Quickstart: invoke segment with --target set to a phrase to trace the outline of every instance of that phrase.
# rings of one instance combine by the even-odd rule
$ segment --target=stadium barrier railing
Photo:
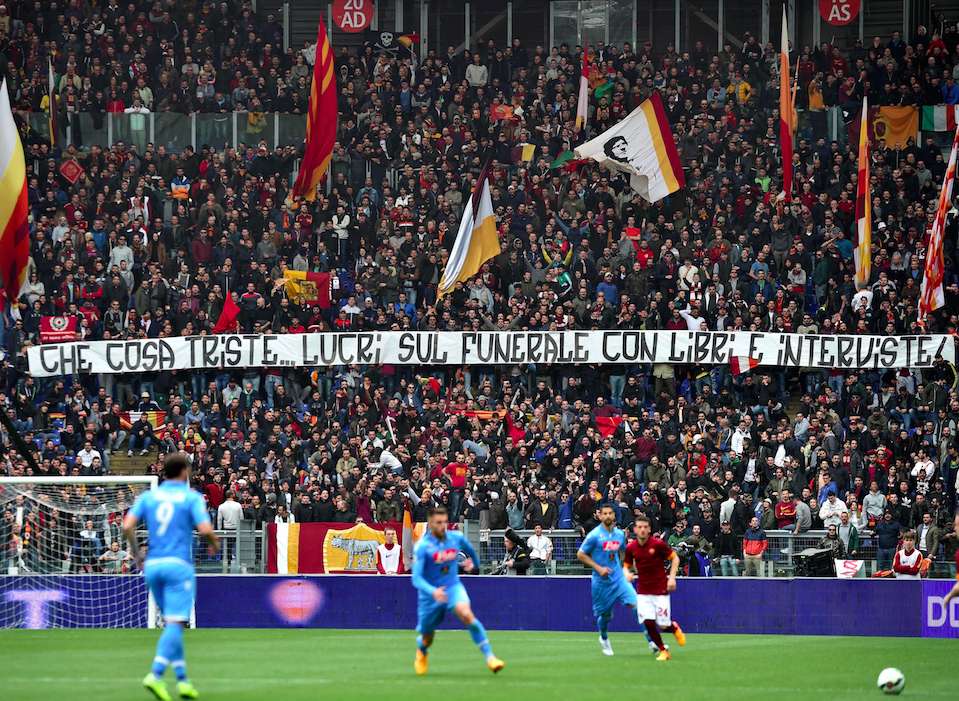
[[[302,144],[306,131],[306,115],[298,114],[257,112],[203,113],[156,112],[143,114],[129,113],[75,113],[71,123],[66,126],[68,143],[73,143],[83,150],[95,145],[107,149],[118,143],[134,146],[141,155],[149,143],[165,147],[168,152],[178,153],[188,146],[197,147],[206,144],[220,150],[226,147],[236,148],[240,144],[255,146],[263,142],[270,151],[277,146],[298,146]],[[43,138],[49,138],[49,122],[44,112],[19,112],[18,116],[28,123],[32,131]]]
[[[826,535],[826,530],[811,530],[799,534],[785,530],[767,530],[768,547],[764,554],[760,576],[767,577],[791,577],[796,575],[797,555],[808,549],[819,549],[820,540]],[[587,572],[575,556],[583,537],[579,529],[553,529],[542,531],[553,543],[553,557],[545,568],[536,566],[531,568],[530,574],[558,575],[581,575]],[[504,538],[506,531],[502,529],[480,529],[475,521],[463,523],[465,533],[479,553],[484,574],[509,574],[502,565],[506,557]],[[847,559],[865,561],[864,576],[871,576],[878,570],[876,538],[871,531],[861,531],[860,542],[855,555],[848,555]],[[941,549],[929,573],[929,578],[952,578],[956,574]],[[514,529],[525,540],[534,533],[532,529]],[[745,570],[741,558],[737,568],[741,576]],[[690,548],[683,552],[685,562],[694,549]],[[721,569],[714,565],[713,576],[721,576]]]

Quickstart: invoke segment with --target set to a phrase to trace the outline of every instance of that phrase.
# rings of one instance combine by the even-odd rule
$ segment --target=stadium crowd
[[[21,122],[30,180],[31,268],[16,319],[5,318],[1,400],[16,431],[34,445],[41,474],[98,475],[118,450],[157,457],[179,448],[190,454],[211,510],[236,499],[246,520],[399,521],[405,508],[419,521],[436,502],[491,528],[589,528],[598,504],[612,501],[623,523],[640,510],[674,542],[709,551],[724,575],[762,555],[765,530],[837,528],[827,547],[855,556],[860,538],[875,538],[881,566],[889,564],[903,528],[919,529],[923,552],[950,556],[959,543],[951,525],[959,473],[957,369],[940,359],[931,370],[758,370],[734,377],[726,367],[675,365],[255,368],[234,373],[194,371],[34,379],[27,373],[26,352],[38,339],[41,316],[76,316],[82,339],[150,338],[210,333],[230,293],[241,308],[241,333],[369,330],[688,329],[917,334],[916,311],[928,233],[946,165],[933,140],[898,150],[873,147],[873,282],[859,291],[852,282],[856,146],[827,140],[815,117],[800,131],[794,165],[797,186],[791,203],[779,199],[783,171],[776,135],[778,85],[775,50],[748,36],[742,49],[676,51],[671,44],[591,48],[593,89],[586,133],[574,129],[581,49],[494,45],[415,60],[403,52],[338,51],[339,137],[328,179],[315,203],[285,204],[297,149],[202,144],[173,153],[164,147],[56,145]],[[47,109],[47,57],[53,58],[59,112],[158,111],[305,110],[311,72],[309,52],[280,52],[277,22],[238,2],[8,2],[0,8],[0,55],[15,107],[35,112]],[[956,27],[949,23],[943,36],[918,31],[913,41],[877,37],[866,46],[801,48],[798,106],[813,117],[835,104],[856,112],[864,93],[875,104],[959,103]],[[653,206],[642,201],[618,175],[568,159],[570,148],[621,119],[655,89],[662,94],[686,175],[686,189]],[[437,301],[437,285],[473,182],[488,155],[494,157],[493,200],[503,251],[471,282]],[[334,273],[331,308],[297,305],[277,282],[286,270]],[[958,322],[955,223],[946,236],[946,306],[928,319],[927,332],[954,332]],[[32,472],[4,432],[8,474]],[[154,427],[146,414],[124,424],[122,411],[165,411],[164,422]],[[72,158],[84,171],[71,185],[59,167]],[[7,508],[5,534],[13,538],[20,526]],[[524,142],[536,145],[530,161],[521,156]]]

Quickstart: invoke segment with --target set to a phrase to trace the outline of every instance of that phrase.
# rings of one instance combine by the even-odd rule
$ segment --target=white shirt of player
[[[896,562],[902,566],[913,567],[917,565],[922,556],[918,548],[915,548],[912,553],[907,554],[904,549],[897,550],[895,557]],[[920,579],[920,574],[908,574],[896,572],[896,579]]]
[[[401,561],[402,549],[398,543],[393,543],[390,548],[385,544],[380,544],[377,549],[380,563],[385,573],[390,575],[398,573]]]

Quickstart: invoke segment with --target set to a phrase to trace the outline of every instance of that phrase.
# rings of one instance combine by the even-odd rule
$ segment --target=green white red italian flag
[[[959,105],[936,105],[934,106],[923,106],[921,117],[921,131],[954,131],[957,126],[957,109]]]

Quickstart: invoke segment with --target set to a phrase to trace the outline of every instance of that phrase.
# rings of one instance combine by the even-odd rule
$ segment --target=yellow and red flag
[[[316,305],[324,309],[329,308],[331,301],[331,287],[332,277],[330,273],[318,273],[290,270],[283,272],[288,297],[297,304],[306,305]]]
[[[855,284],[860,288],[869,284],[871,273],[871,198],[870,178],[867,98],[864,97],[862,110],[861,127],[858,155],[858,181],[856,207],[856,237],[854,253],[855,267]]]
[[[944,290],[943,286],[944,264],[943,241],[946,215],[952,205],[952,193],[956,175],[957,161],[957,149],[959,149],[959,128],[955,134],[951,152],[939,199],[938,205],[927,248],[919,301],[918,318],[920,323],[924,324],[928,314],[944,305]]]
[[[781,48],[779,59],[780,79],[779,126],[783,172],[783,189],[786,202],[791,201],[792,195],[793,171],[793,134],[795,126],[794,121],[793,98],[789,75],[790,70],[789,53],[789,39],[787,23],[786,8],[784,3],[782,19]]]
[[[6,81],[0,82],[0,275],[8,304],[13,304],[17,299],[25,277],[29,256],[28,202],[25,161],[24,154],[10,104]]]
[[[315,199],[317,187],[328,169],[337,132],[337,86],[335,77],[333,52],[322,16],[319,21],[317,42],[306,130],[306,147],[297,178],[290,193],[290,199],[301,198],[311,202]]]

